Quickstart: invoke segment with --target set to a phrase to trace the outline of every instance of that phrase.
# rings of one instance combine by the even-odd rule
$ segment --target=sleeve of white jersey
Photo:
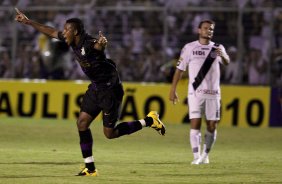
[[[180,57],[177,64],[177,69],[184,71],[186,71],[188,64],[188,59],[189,61],[188,56],[188,50],[189,50],[187,46],[187,45],[183,47],[181,51]]]

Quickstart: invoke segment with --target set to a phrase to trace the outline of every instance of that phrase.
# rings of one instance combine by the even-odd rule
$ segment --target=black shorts
[[[103,125],[106,127],[110,128],[114,128],[117,121],[118,121],[120,114],[120,109],[124,93],[123,88],[121,84],[116,86],[116,87],[110,89],[100,90],[96,91],[91,88],[91,84],[90,84],[83,98],[83,100],[81,106],[81,112],[85,112],[92,116],[95,119],[99,114],[102,110],[103,121]]]

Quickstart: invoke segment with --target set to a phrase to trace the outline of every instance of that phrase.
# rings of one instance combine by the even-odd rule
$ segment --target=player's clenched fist
[[[216,51],[218,56],[222,57],[222,52],[221,48],[218,48],[217,46]]]
[[[98,44],[103,47],[106,47],[107,43],[107,39],[106,38],[102,33],[100,30],[99,33]]]

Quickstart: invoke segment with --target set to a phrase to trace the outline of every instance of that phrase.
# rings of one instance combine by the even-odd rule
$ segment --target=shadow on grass
[[[59,178],[66,177],[65,175],[63,176],[57,176],[51,175],[53,176],[49,175],[7,175],[5,176],[0,176],[0,178],[5,179],[21,179],[36,178],[44,178],[42,177],[47,178],[52,178],[56,177]],[[76,175],[71,175],[74,176]]]
[[[180,177],[184,177],[188,176],[193,177],[222,177],[231,176],[235,176],[235,175],[239,177],[240,176],[251,176],[249,175],[255,176],[260,175],[265,173],[256,172],[258,173],[252,173],[244,172],[238,173],[240,172],[235,173],[229,172],[231,173],[226,172],[220,173],[216,173],[212,172],[210,173],[182,173],[172,174],[168,173],[166,174],[162,174],[163,176]]]
[[[0,165],[34,165],[51,165],[58,166],[73,165],[77,165],[80,163],[78,162],[9,162],[3,163],[3,161]],[[65,176],[59,175],[27,175],[17,175],[19,174],[13,175],[9,175],[9,174],[1,176],[0,174],[0,178],[5,179],[19,179],[36,178],[42,178],[40,177],[48,178],[52,178],[56,177],[60,178],[65,177],[75,176],[75,172],[73,175],[63,175]]]
[[[154,165],[156,164],[161,165],[177,165],[175,164],[179,165],[183,165],[181,164],[187,165],[187,163],[179,161],[180,162],[143,162],[138,164]]]
[[[81,163],[79,162],[0,162],[0,165],[4,165],[8,164],[11,165],[9,164],[16,165],[73,165]]]

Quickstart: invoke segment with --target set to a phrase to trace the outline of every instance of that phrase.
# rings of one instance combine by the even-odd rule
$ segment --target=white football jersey
[[[221,57],[217,56],[215,52],[211,55],[215,57],[215,58],[210,68],[202,81],[198,87],[195,91],[192,85],[197,75],[210,52],[212,47],[216,47],[212,41],[207,45],[203,45],[198,42],[200,41],[196,41],[186,44],[183,48],[177,66],[178,70],[186,71],[188,66],[189,83],[188,88],[188,95],[193,95],[205,98],[212,99],[221,99],[220,90],[220,63],[222,63]],[[228,56],[225,49],[222,45],[219,45],[224,55]]]

